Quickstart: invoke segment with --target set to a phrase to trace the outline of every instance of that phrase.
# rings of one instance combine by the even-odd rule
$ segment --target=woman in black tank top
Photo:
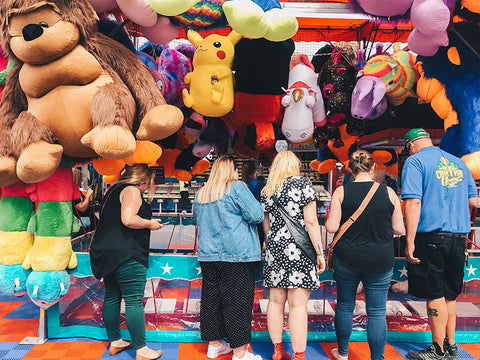
[[[143,200],[142,195],[148,188],[152,191],[155,172],[144,164],[137,164],[128,168],[120,177],[117,183],[107,191],[100,215],[100,219],[90,248],[90,260],[93,273],[97,279],[104,278],[105,296],[102,309],[102,314],[110,345],[109,352],[111,356],[131,347],[136,350],[136,360],[158,359],[163,353],[146,347],[145,318],[143,304],[150,239],[150,231],[159,229],[164,226],[157,220],[152,218],[152,212],[148,204]],[[131,342],[122,340],[120,329],[120,303],[123,297],[125,301],[125,316],[128,330],[132,339]]]
[[[333,259],[334,274],[337,290],[337,302],[335,318],[335,329],[337,337],[338,348],[332,350],[332,358],[338,360],[347,360],[349,340],[352,329],[352,322],[358,284],[362,281],[365,293],[367,313],[367,336],[372,360],[380,360],[384,358],[387,333],[386,318],[386,305],[388,290],[393,273],[394,257],[393,234],[403,234],[405,230],[398,197],[391,188],[380,185],[363,212],[342,236],[334,248]],[[359,150],[350,155],[349,166],[355,181],[336,189],[332,197],[330,213],[325,226],[328,232],[333,233],[337,232],[340,226],[351,217],[358,208],[374,183],[373,158],[366,150]]]

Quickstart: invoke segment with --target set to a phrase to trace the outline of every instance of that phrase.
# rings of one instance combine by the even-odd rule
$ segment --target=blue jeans
[[[336,281],[337,295],[337,302],[335,316],[335,330],[337,339],[339,355],[347,356],[350,336],[351,336],[353,315],[355,304],[357,287],[361,280],[363,284],[366,299],[367,325],[367,337],[372,360],[379,360],[384,359],[384,354],[387,336],[386,311],[386,304],[388,291],[393,273],[393,269],[383,273],[361,273],[344,266],[334,254],[333,260],[334,276]]]

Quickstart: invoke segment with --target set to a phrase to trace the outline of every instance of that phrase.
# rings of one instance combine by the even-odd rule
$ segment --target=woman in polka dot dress
[[[305,353],[307,333],[307,314],[306,309],[311,290],[317,289],[320,285],[318,274],[324,271],[325,267],[321,237],[316,210],[316,195],[310,180],[299,176],[301,162],[293,152],[285,150],[279,153],[274,160],[270,172],[267,183],[262,192],[261,201],[265,209],[264,231],[267,235],[264,271],[264,286],[270,288],[269,302],[267,312],[268,330],[274,346],[273,360],[283,360],[290,359],[290,355],[285,352],[282,344],[284,309],[285,303],[288,298],[289,310],[289,326],[294,356],[294,360],[305,359]],[[304,254],[296,244],[288,229],[284,220],[272,197],[276,197],[280,205],[284,207],[291,217],[306,227],[317,254],[317,263],[315,264]]]

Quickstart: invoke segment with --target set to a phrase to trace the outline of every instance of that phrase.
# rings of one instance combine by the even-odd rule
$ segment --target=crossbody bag
[[[333,249],[342,236],[348,229],[358,218],[363,212],[376,192],[380,184],[375,181],[364,199],[358,208],[353,214],[353,215],[346,220],[341,226],[337,233],[336,233],[332,242],[327,249],[327,253],[326,270],[332,273],[333,269]]]
[[[279,210],[281,215],[283,218],[288,230],[293,238],[295,243],[306,256],[315,264],[317,263],[317,253],[312,243],[308,233],[306,229],[300,224],[300,222],[292,218],[282,205],[279,202],[275,195],[271,197]]]

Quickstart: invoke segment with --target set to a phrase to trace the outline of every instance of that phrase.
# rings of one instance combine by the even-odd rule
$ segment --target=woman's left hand
[[[325,262],[325,258],[323,254],[319,255],[317,255],[317,265],[316,263],[317,274],[320,274],[324,272],[325,270],[326,265]]]

